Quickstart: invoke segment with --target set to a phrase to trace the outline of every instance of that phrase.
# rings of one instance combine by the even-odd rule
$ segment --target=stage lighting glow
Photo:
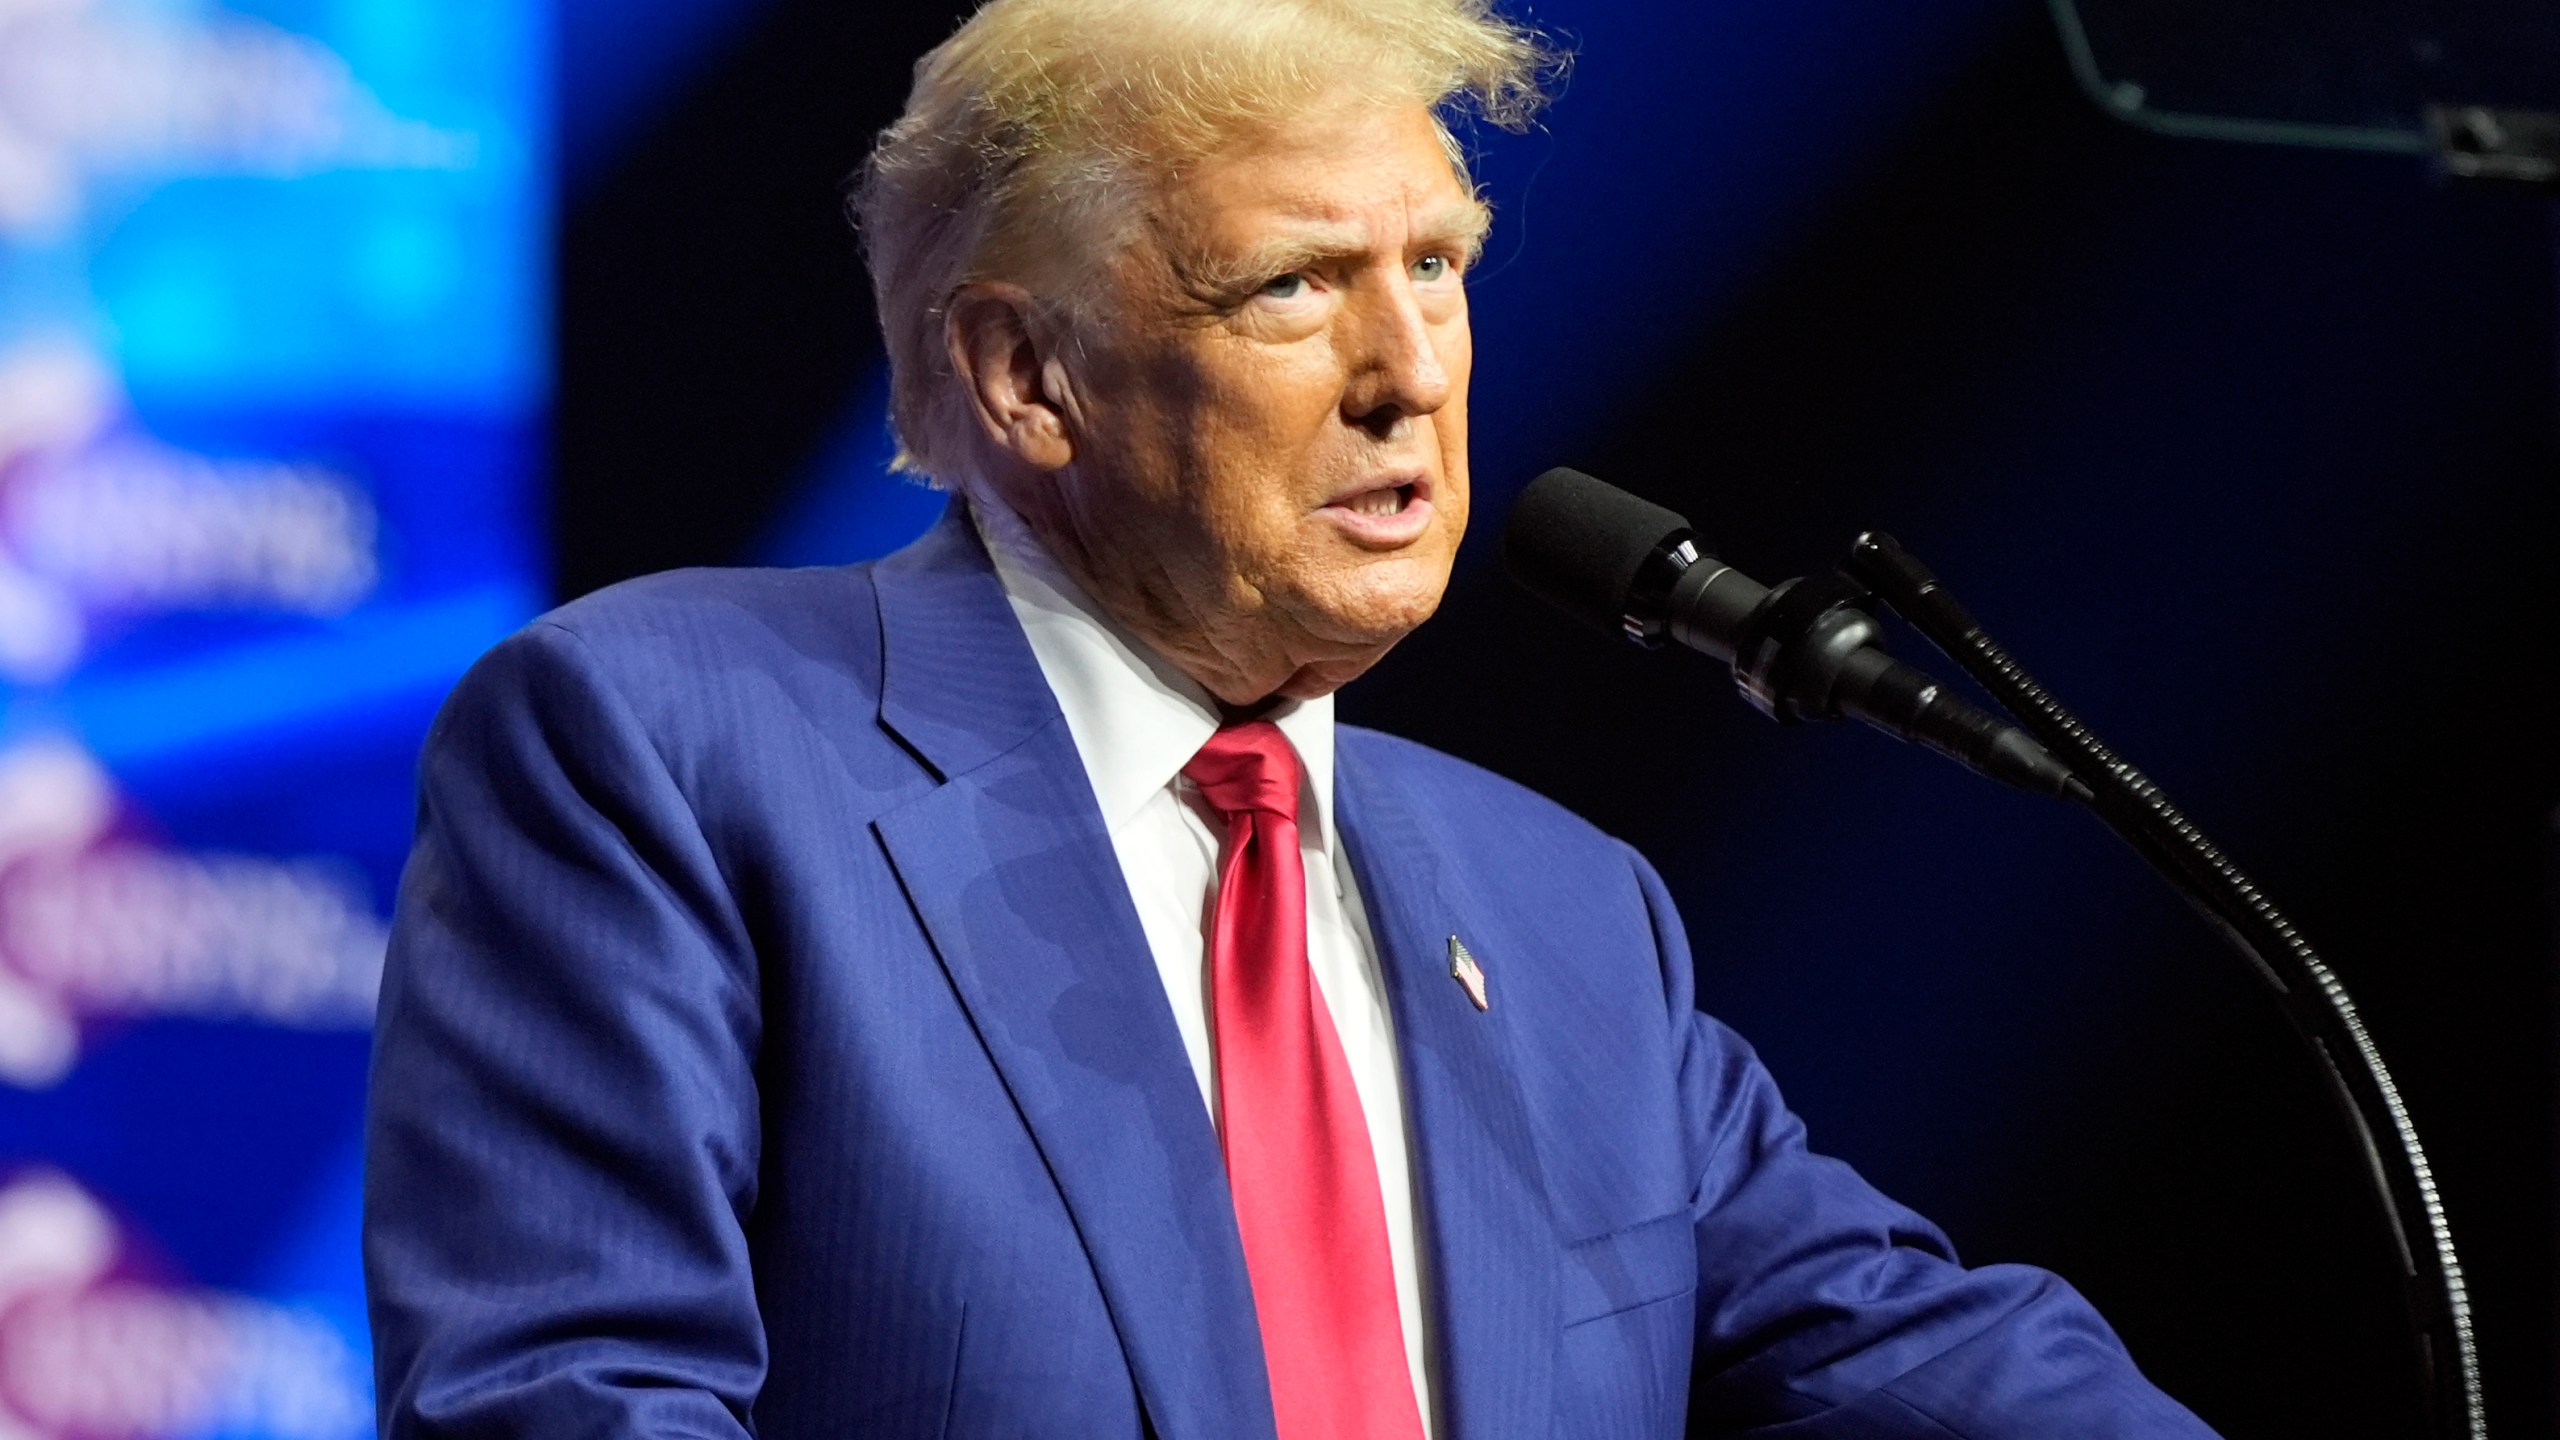
[[[204,1436],[339,1440],[369,1428],[368,1352],[354,1243],[359,1105],[388,912],[412,822],[411,765],[435,705],[472,658],[537,610],[544,588],[534,523],[548,391],[548,13],[531,0],[0,0],[0,1440]]]
[[[357,80],[342,57],[310,40],[240,14],[193,15],[164,6],[112,5],[93,0],[21,0],[0,7],[0,232],[42,238],[78,221],[98,181],[151,174],[297,176],[346,167],[461,168],[473,157],[473,137],[398,118]]]

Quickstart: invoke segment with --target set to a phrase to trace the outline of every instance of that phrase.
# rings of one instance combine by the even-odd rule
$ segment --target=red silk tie
[[[1422,1429],[1406,1355],[1375,1155],[1344,1053],[1308,963],[1305,878],[1297,817],[1302,771],[1289,741],[1268,721],[1222,728],[1183,771],[1228,825],[1211,944],[1212,1016],[1224,1153],[1263,1340],[1279,1440],[1421,1440]]]

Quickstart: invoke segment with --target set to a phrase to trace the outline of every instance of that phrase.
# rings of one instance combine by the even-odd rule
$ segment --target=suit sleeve
[[[753,954],[712,854],[660,755],[577,635],[539,623],[475,666],[435,723],[421,764],[419,833],[402,883],[378,1022],[369,1103],[364,1242],[383,1435],[744,1436],[766,1362],[743,1223],[753,1204],[759,1140],[754,1060],[760,1028]]]
[[[1662,958],[1677,1051],[1700,1270],[1690,1424],[1691,1434],[1826,1440],[2212,1440],[2212,1431],[2143,1378],[2111,1329],[2077,1292],[2053,1274],[2023,1266],[1961,1267],[1945,1235],[1923,1218],[1877,1192],[1844,1163],[1807,1150],[1804,1131],[1746,1041],[1696,1009],[1686,936],[1658,875],[1634,858]]]

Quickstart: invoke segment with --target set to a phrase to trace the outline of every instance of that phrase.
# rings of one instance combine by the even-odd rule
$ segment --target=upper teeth
[[[1352,498],[1348,505],[1356,513],[1373,516],[1382,516],[1400,513],[1403,507],[1403,491],[1399,488],[1368,491]]]

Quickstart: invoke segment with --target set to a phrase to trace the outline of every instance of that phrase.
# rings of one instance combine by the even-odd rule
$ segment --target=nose
[[[1396,280],[1369,288],[1359,297],[1349,330],[1344,411],[1346,419],[1386,439],[1404,419],[1432,414],[1450,401],[1453,385],[1441,349],[1447,337],[1431,324],[1410,281],[1399,275]]]

